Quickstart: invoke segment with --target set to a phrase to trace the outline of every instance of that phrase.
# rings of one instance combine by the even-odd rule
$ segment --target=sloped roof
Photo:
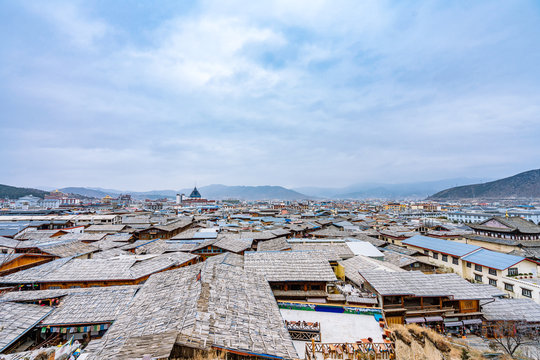
[[[0,247],[6,247],[14,249],[18,247],[24,242],[13,239],[1,236],[0,237]]]
[[[246,252],[244,255],[244,265],[245,269],[257,272],[265,276],[268,281],[276,282],[279,281],[335,281],[336,277],[327,259],[321,256],[318,252],[302,251],[266,252],[258,251],[256,252]]]
[[[37,246],[42,252],[59,257],[66,257],[77,256],[95,252],[99,251],[99,247],[92,245],[79,241],[65,241],[61,242],[57,242],[50,244],[44,244]]]
[[[483,315],[486,320],[493,321],[517,321],[540,322],[540,305],[530,299],[515,299],[498,299],[495,301],[486,303],[481,306]]]
[[[345,276],[348,280],[352,282],[358,286],[360,286],[364,283],[364,279],[360,275],[359,270],[378,270],[392,272],[401,272],[406,271],[391,263],[388,263],[360,255],[354,257],[340,262],[344,266],[345,272]]]
[[[9,302],[0,302],[0,353],[31,329],[52,311],[52,308],[34,305]]]
[[[277,238],[263,241],[259,241],[257,245],[257,250],[260,251],[276,251],[291,250],[291,246],[287,241],[285,238]]]
[[[192,251],[196,251],[204,248],[208,246],[213,246],[228,251],[232,252],[237,253],[244,251],[251,248],[252,243],[252,239],[242,239],[237,237],[225,236],[220,235],[217,239],[213,239],[207,240],[193,247]]]
[[[428,237],[420,235],[416,235],[406,240],[402,240],[402,245],[409,245],[421,248],[454,256],[459,257],[463,256],[481,248],[481,247],[469,244],[462,243],[454,241]]]
[[[127,306],[132,300],[139,288],[138,286],[115,286],[113,287],[103,287],[87,288],[81,291],[71,293],[62,299],[59,306],[54,309],[53,312],[42,321],[41,325],[85,324],[109,322],[113,321],[125,310]]]
[[[430,263],[422,260],[418,258],[399,253],[391,251],[384,251],[384,261],[389,262],[393,264],[402,268],[403,267],[408,266],[414,263],[421,263],[429,265],[431,265]]]
[[[510,217],[495,216],[482,222],[478,224],[469,224],[469,227],[480,230],[488,230],[502,232],[512,232],[517,230],[521,233],[526,234],[536,234],[540,233],[540,226],[532,222],[516,216]],[[506,228],[496,227],[492,227],[484,224],[494,220],[507,227]]]
[[[208,350],[214,345],[230,349],[291,359],[297,357],[290,335],[285,327],[270,287],[261,275],[233,266],[212,262],[206,262],[179,269],[156,274],[149,278],[125,312],[120,315],[97,346],[90,347],[90,359],[119,358],[140,358],[144,355],[168,357],[173,344]],[[147,345],[150,339],[153,344],[152,348]]]
[[[313,243],[307,242],[305,243],[291,243],[292,250],[301,251],[319,251],[325,253],[329,261],[337,261],[352,258],[355,254],[348,245],[348,243]]]
[[[86,227],[85,232],[92,232],[111,233],[116,233],[121,231],[125,229],[127,225],[119,224],[97,224],[93,225],[90,225],[87,229]]]
[[[370,257],[383,257],[384,255],[372,244],[368,242],[360,241],[355,241],[353,242],[347,242],[346,244],[354,255],[362,255]]]
[[[178,252],[160,255],[153,255],[141,257],[132,255],[128,256],[106,259],[77,259],[65,258],[54,261],[9,275],[0,278],[0,283],[27,283],[31,282],[35,283],[56,282],[91,281],[133,280],[176,266],[183,264],[197,257],[196,255]]]
[[[456,274],[435,274],[427,275],[417,271],[410,271],[390,273],[384,271],[360,270],[360,275],[373,287],[375,291],[381,295],[407,295],[420,297],[439,296],[458,300],[489,299],[493,297],[490,293],[483,293],[476,287]]]
[[[495,269],[502,270],[506,269],[526,259],[520,256],[506,254],[485,249],[481,249],[470,254],[465,256],[461,259],[469,262],[480,265]]]

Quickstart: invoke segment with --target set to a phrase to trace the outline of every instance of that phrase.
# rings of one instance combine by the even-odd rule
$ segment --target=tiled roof
[[[499,299],[492,302],[487,302],[481,306],[483,315],[487,321],[523,321],[539,323],[540,321],[540,305],[530,299]]]
[[[22,304],[10,302],[0,302],[0,353],[28,331],[32,329],[34,326],[51,312],[52,308],[26,304]]]
[[[75,259],[65,258],[54,261],[9,275],[0,278],[0,283],[27,283],[32,282],[36,283],[55,282],[92,281],[131,280],[135,280],[154,273],[176,266],[183,264],[197,257],[191,254],[178,252],[160,255],[147,255],[143,257],[133,255],[108,259]]]
[[[139,287],[137,286],[116,286],[112,287],[105,287],[87,288],[81,291],[71,293],[62,299],[59,306],[54,309],[53,312],[44,319],[41,324],[46,325],[79,324],[85,324],[111,322],[115,320],[126,308],[133,298]]]
[[[270,251],[268,252],[259,251],[255,252],[246,252],[244,255],[244,265],[245,269],[257,272],[264,275],[268,281],[276,282],[279,281],[335,281],[336,277],[327,259],[321,256],[318,252],[302,251],[290,251],[276,252]]]
[[[412,271],[389,273],[390,272],[367,270],[360,270],[360,275],[373,287],[375,291],[381,295],[407,295],[421,297],[448,297],[456,300],[489,299],[493,296],[489,293],[483,293],[476,287],[456,274],[437,274],[427,275],[417,271]]]
[[[145,353],[153,357],[168,357],[174,343],[188,347],[208,350],[214,345],[234,350],[280,357],[287,359],[297,358],[293,344],[283,322],[270,287],[263,277],[235,266],[218,263],[206,262],[184,268],[156,274],[150,277],[125,312],[118,317],[98,345],[90,347],[90,359],[141,358]]]

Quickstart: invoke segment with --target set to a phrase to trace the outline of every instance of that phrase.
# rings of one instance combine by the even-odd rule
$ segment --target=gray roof
[[[395,252],[391,251],[384,251],[384,262],[388,262],[400,267],[400,268],[408,266],[414,263],[421,263],[433,266],[433,265],[426,261],[422,260],[419,258],[410,256]]]
[[[540,226],[531,221],[526,220],[518,216],[510,217],[495,216],[478,224],[469,224],[470,228],[481,230],[488,230],[500,232],[510,232],[517,231],[524,234],[540,234]],[[491,227],[484,224],[494,220],[506,226],[506,228],[498,227]]]
[[[120,249],[116,248],[113,248],[105,250],[93,254],[91,259],[108,259],[120,256],[127,256],[131,255],[131,253],[127,251]]]
[[[251,239],[243,239],[236,235],[219,235],[217,239],[209,239],[198,244],[193,247],[192,251],[200,250],[208,246],[213,246],[230,252],[239,253],[246,250],[251,248],[253,240]]]
[[[255,252],[246,252],[244,255],[244,266],[246,270],[255,271],[265,276],[267,280],[272,282],[285,281],[335,281],[336,277],[327,259],[322,256],[319,252],[305,251],[298,251],[268,252],[259,251]]]
[[[8,302],[0,302],[0,352],[1,352],[31,329],[53,310],[49,307],[43,307],[35,305],[23,304]]]
[[[23,242],[17,240],[1,236],[0,237],[0,247],[15,248],[17,248]]]
[[[80,241],[65,241],[61,242],[56,242],[49,244],[44,244],[37,246],[42,252],[59,257],[66,257],[77,256],[81,255],[95,252],[99,250],[99,248],[93,245],[88,244]]]
[[[62,230],[58,229],[56,230],[32,230],[19,234],[15,236],[15,239],[22,240],[31,240],[48,239],[52,237],[54,235],[62,231]]]
[[[382,261],[370,258],[362,255],[359,255],[352,258],[339,262],[344,266],[345,272],[345,278],[352,282],[358,286],[360,286],[364,283],[364,279],[360,275],[359,270],[377,270],[393,272],[401,272],[406,271],[399,267],[394,265],[390,263],[386,263]]]
[[[360,274],[371,286],[375,291],[381,295],[407,295],[421,297],[448,297],[452,299],[459,300],[488,299],[492,298],[491,293],[479,291],[479,288],[465,280],[456,274],[437,274],[427,275],[417,271],[400,272],[390,273],[382,271],[364,270],[360,270]]]
[[[87,288],[81,291],[73,292],[62,299],[59,306],[54,309],[52,313],[45,318],[40,325],[86,324],[112,322],[124,311],[135,295],[139,287],[137,286],[115,286],[113,287],[103,287]]]
[[[132,255],[107,259],[75,259],[65,258],[54,261],[9,275],[0,278],[0,283],[30,283],[87,281],[135,280],[145,276],[176,266],[183,264],[197,257],[196,255],[181,252],[158,255],[142,255],[136,256]]]
[[[311,243],[291,243],[292,250],[303,251],[321,251],[327,254],[328,259],[331,261],[337,261],[354,257],[355,255],[348,245],[345,243]]]
[[[381,249],[383,251],[390,251],[410,256],[412,256],[415,254],[419,254],[419,251],[415,249],[411,249],[400,246],[393,244],[388,244]]]
[[[162,254],[168,252],[174,252],[178,251],[189,252],[196,246],[192,243],[186,243],[179,241],[170,241],[159,239],[154,241],[151,241],[136,248],[135,251],[138,254]]]
[[[58,239],[63,240],[67,240],[69,239],[82,241],[89,242],[101,240],[103,238],[108,234],[104,233],[101,233],[97,232],[99,233],[69,233],[58,237]]]
[[[168,357],[174,343],[192,348],[207,349],[216,346],[291,359],[297,357],[290,335],[285,327],[270,287],[263,277],[235,266],[220,263],[207,262],[156,274],[148,279],[128,308],[117,319],[99,343],[90,347],[90,359],[111,359],[140,358],[146,353],[153,357]],[[196,278],[201,274],[200,281]]]
[[[540,305],[530,299],[498,299],[495,301],[486,303],[481,306],[483,314],[485,319],[491,321],[517,321],[540,322]]]
[[[121,231],[125,229],[127,225],[117,224],[95,224],[97,225],[92,225],[85,229],[85,232],[90,233],[88,232],[109,233],[116,233]]]
[[[279,237],[281,238],[277,238],[263,241],[259,241],[257,245],[257,250],[260,251],[276,251],[291,250],[291,245],[289,244],[285,238]]]

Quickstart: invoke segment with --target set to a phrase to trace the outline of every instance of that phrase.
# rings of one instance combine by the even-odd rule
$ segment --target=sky
[[[108,1],[23,1],[0,0],[0,183],[18,186],[86,186],[135,190],[172,189],[209,184],[307,186],[336,187],[365,182],[399,183],[463,177],[496,179],[540,167],[540,1],[343,1],[339,0],[251,1]]]

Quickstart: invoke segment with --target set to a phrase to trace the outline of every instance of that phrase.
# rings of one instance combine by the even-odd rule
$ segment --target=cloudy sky
[[[94,186],[135,190],[170,189],[215,183],[234,185],[337,186],[370,181],[391,183],[463,177],[497,178],[540,167],[540,3],[536,1],[431,1],[427,2],[347,1],[153,1],[0,1],[0,157],[2,164],[0,183],[21,186]]]

